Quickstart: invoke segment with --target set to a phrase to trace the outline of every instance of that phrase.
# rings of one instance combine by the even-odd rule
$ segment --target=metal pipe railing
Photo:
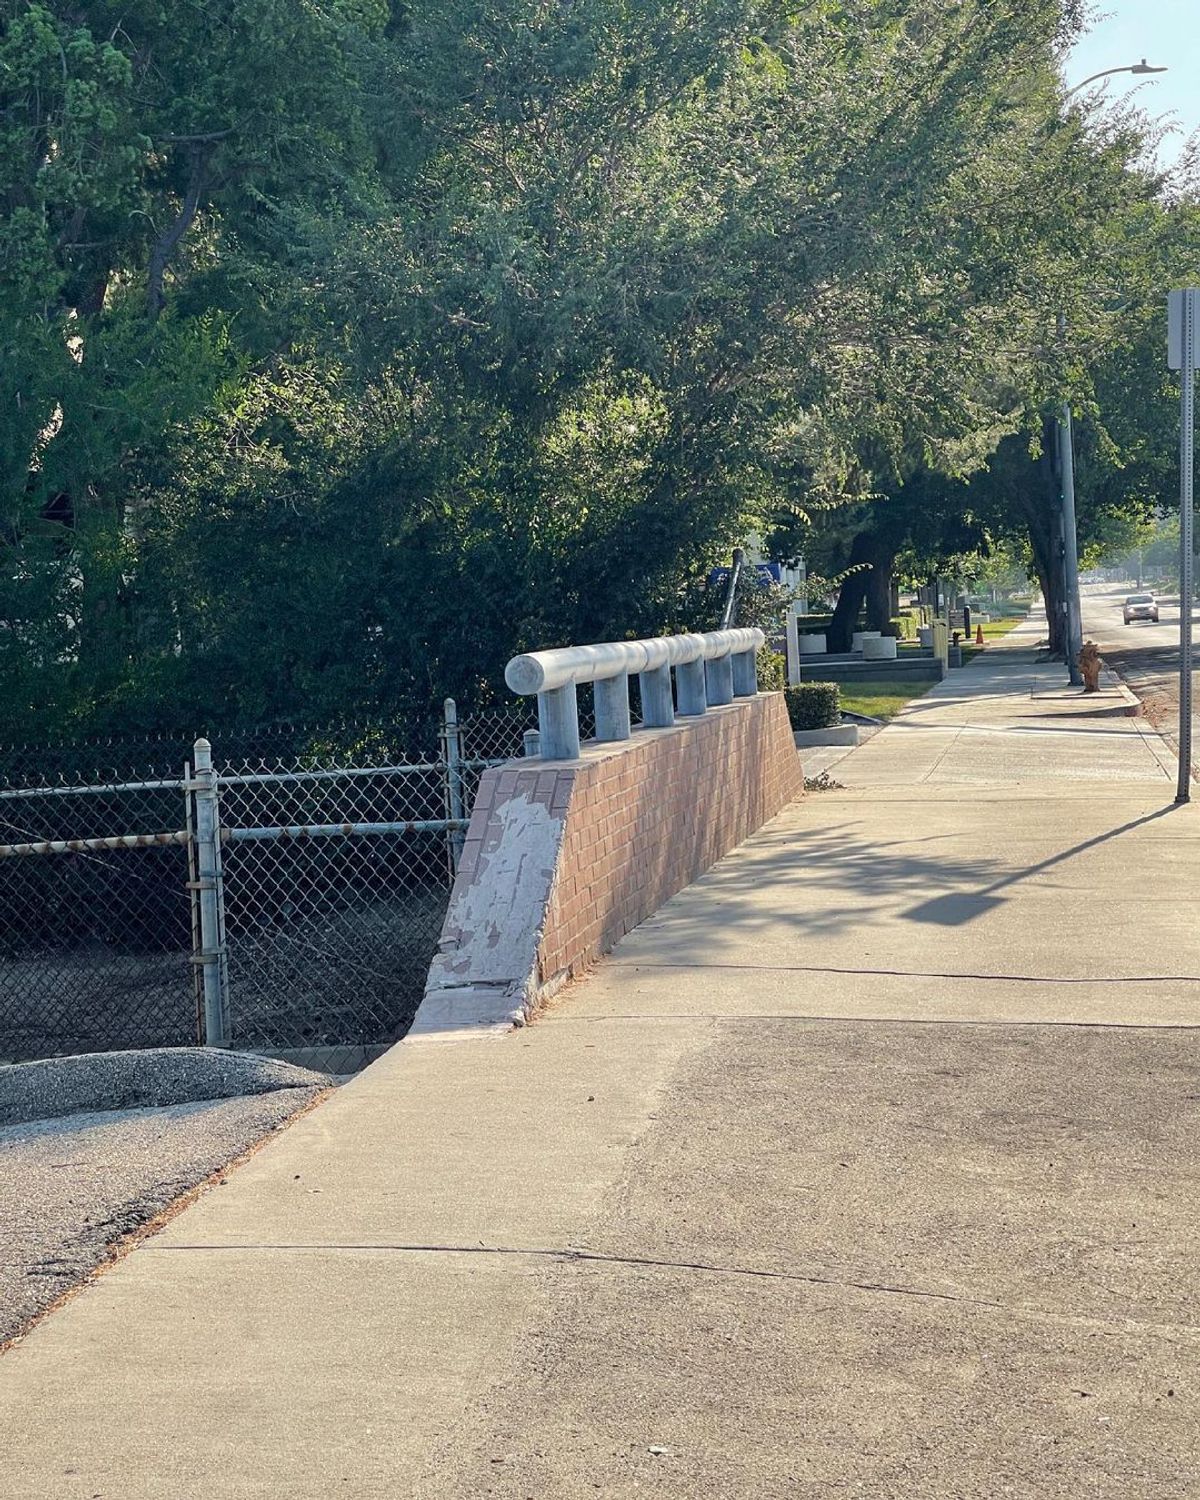
[[[644,728],[670,727],[677,716],[701,716],[709,706],[722,705],[757,693],[755,657],[766,641],[762,629],[742,628],[532,652],[511,659],[506,668],[505,681],[514,694],[537,695],[541,759],[577,759],[580,745],[576,688],[579,683],[593,683],[597,742],[621,741],[631,737],[628,684],[631,673],[639,676]],[[674,693],[671,680],[672,667],[675,671]]]

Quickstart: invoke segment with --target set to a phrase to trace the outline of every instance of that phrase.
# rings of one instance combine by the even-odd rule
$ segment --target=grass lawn
[[[905,704],[927,692],[933,684],[926,680],[900,678],[884,683],[863,683],[850,688],[843,686],[840,693],[840,706],[844,710],[885,720],[889,720],[896,715]]]
[[[987,642],[1005,635],[1026,619],[1025,615],[1005,617],[985,623],[982,627],[985,643],[985,647],[979,647],[974,644],[975,630],[973,625],[970,642],[965,641],[962,643],[964,663],[985,649]]]

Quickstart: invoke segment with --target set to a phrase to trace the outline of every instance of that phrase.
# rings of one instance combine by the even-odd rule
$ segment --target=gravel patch
[[[201,1047],[109,1052],[0,1065],[0,1127],[88,1112],[169,1106],[261,1094],[277,1090],[324,1087],[330,1082],[325,1075],[269,1058]]]
[[[167,1107],[81,1113],[0,1128],[0,1345],[17,1334],[42,1311],[109,1257],[113,1246],[279,1126],[317,1094],[317,1086],[281,1088],[278,1083],[265,1085],[273,1090],[241,1097],[172,1104]]]

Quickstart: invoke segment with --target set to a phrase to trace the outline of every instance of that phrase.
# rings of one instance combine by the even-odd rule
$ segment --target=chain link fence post
[[[197,865],[197,850],[192,762],[184,761],[182,784],[185,814],[184,830],[187,836],[186,849],[186,887],[188,892],[192,958],[191,974],[194,1009],[195,1039],[198,1045],[204,1045],[205,1015],[202,964],[196,961],[202,950],[199,875]]]
[[[205,1043],[211,1047],[228,1047],[231,1042],[223,883],[221,865],[221,839],[217,776],[213,766],[211,744],[202,737],[194,744],[192,788],[195,800],[196,890],[198,894],[200,947],[193,957],[202,970]]]
[[[454,821],[461,821],[464,816],[463,776],[462,767],[462,740],[455,699],[444,699],[444,720],[442,734],[445,768],[447,817]],[[460,829],[454,829],[447,835],[451,875],[456,874],[464,841],[464,832]]]

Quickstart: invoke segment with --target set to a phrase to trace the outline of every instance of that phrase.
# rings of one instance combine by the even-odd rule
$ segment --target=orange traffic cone
[[[975,645],[981,648],[984,644],[984,637],[981,622],[977,627],[975,639]]]

